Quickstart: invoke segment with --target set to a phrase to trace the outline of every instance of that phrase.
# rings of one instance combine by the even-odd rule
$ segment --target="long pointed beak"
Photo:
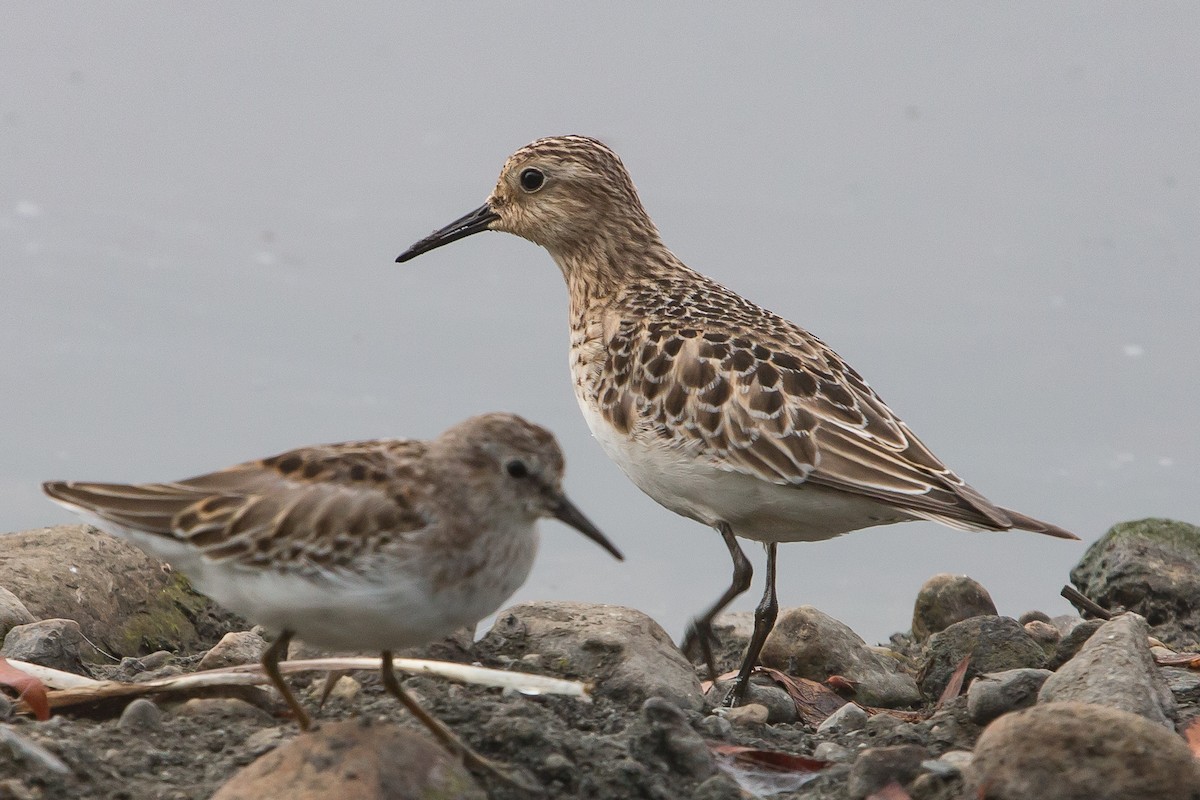
[[[624,561],[623,554],[594,525],[583,513],[568,500],[565,495],[560,495],[556,498],[554,506],[550,509],[556,518],[576,529],[605,549],[618,560]]]
[[[488,229],[490,224],[500,217],[486,203],[485,204],[438,230],[414,244],[397,258],[396,262],[401,263],[446,244]]]

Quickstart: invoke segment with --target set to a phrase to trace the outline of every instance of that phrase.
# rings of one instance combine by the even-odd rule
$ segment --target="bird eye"
[[[520,173],[520,184],[524,190],[531,193],[539,190],[544,185],[545,177],[540,170],[532,168],[527,168]]]
[[[529,469],[525,463],[515,459],[508,462],[505,466],[508,475],[517,479],[522,479],[528,477],[529,473]]]

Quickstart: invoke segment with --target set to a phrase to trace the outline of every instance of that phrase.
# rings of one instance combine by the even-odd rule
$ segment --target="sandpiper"
[[[1078,538],[1064,529],[993,504],[953,473],[923,445],[859,374],[817,337],[687,267],[664,245],[620,158],[601,142],[581,135],[536,140],[510,156],[485,204],[413,245],[396,260],[403,262],[442,245],[487,229],[512,233],[545,247],[558,265],[570,291],[571,368],[577,400],[590,429],[605,451],[640,489],[668,509],[717,529],[733,558],[733,582],[720,598],[690,625],[683,644],[686,652],[698,645],[712,672],[712,619],[751,584],[752,570],[735,537],[762,541],[767,550],[767,580],[748,650],[727,702],[741,703],[760,650],[776,618],[775,571],[777,542],[821,540],[871,526],[924,518],[965,530],[1028,530],[1068,539]]]
[[[135,485],[48,481],[43,488],[50,497],[105,532],[128,540],[187,575],[200,592],[279,634],[262,658],[262,667],[304,730],[311,726],[310,718],[282,678],[277,665],[293,635],[328,649],[381,650],[383,685],[469,766],[505,775],[424,710],[401,687],[392,669],[392,650],[428,643],[492,614],[527,579],[537,548],[536,520],[552,516],[564,521],[621,559],[621,553],[566,497],[561,486],[564,460],[553,434],[513,414],[492,413],[468,419],[429,441],[390,439],[311,446],[173,483]]]

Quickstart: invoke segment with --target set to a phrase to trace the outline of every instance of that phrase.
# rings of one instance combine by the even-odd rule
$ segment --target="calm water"
[[[935,451],[989,497],[1095,538],[1115,521],[1158,514],[1200,522],[1200,320],[1200,93],[1200,13],[1193,4],[777,5],[707,17],[686,4],[585,11],[553,4],[396,7],[384,2],[294,11],[227,2],[191,6],[6,4],[0,43],[0,409],[0,530],[69,521],[37,489],[43,478],[174,479],[306,443],[378,436],[426,436],[481,410],[512,409],[555,430],[568,454],[568,486],[575,499],[628,554],[622,565],[562,526],[545,525],[543,558],[519,598],[573,598],[636,605],[675,633],[728,584],[729,560],[715,533],[663,510],[630,485],[589,438],[568,383],[565,287],[547,254],[502,234],[481,235],[402,266],[392,261],[409,243],[482,202],[508,152],[538,136],[576,131],[602,137],[623,155],[668,243],[691,265],[817,332],[857,366]],[[916,522],[781,550],[780,601],[817,604],[874,640],[907,626],[916,587],[935,571],[966,572],[985,582],[1003,613],[1067,609],[1056,593],[1085,547],[1027,534],[966,534]],[[752,608],[759,583],[737,607]]]

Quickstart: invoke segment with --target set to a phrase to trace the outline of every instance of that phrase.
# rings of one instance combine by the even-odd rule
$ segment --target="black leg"
[[[691,622],[685,635],[681,648],[685,654],[690,656],[691,651],[698,645],[708,667],[710,680],[715,680],[717,676],[715,662],[712,651],[712,644],[714,637],[712,630],[712,621],[720,613],[738,596],[750,587],[753,573],[752,565],[739,546],[730,526],[721,521],[716,527],[726,544],[733,562],[734,567],[731,585],[712,607]]]
[[[283,630],[263,654],[261,661],[262,668],[271,682],[280,693],[300,725],[301,730],[306,731],[312,727],[312,720],[296,698],[284,680],[278,666],[281,657],[286,655],[288,646],[294,634],[288,630]]]
[[[391,694],[433,734],[447,751],[460,758],[468,768],[489,774],[505,782],[521,788],[528,788],[513,775],[499,765],[477,753],[463,741],[447,726],[420,706],[400,685],[393,668],[393,654],[389,651],[383,651],[381,673],[384,687]]]
[[[740,705],[745,701],[750,682],[751,673],[756,666],[763,646],[776,621],[778,613],[778,605],[776,591],[776,570],[777,542],[766,543],[767,557],[766,585],[763,596],[755,611],[755,622],[752,636],[746,655],[731,692],[727,696],[724,704],[728,706]]]

